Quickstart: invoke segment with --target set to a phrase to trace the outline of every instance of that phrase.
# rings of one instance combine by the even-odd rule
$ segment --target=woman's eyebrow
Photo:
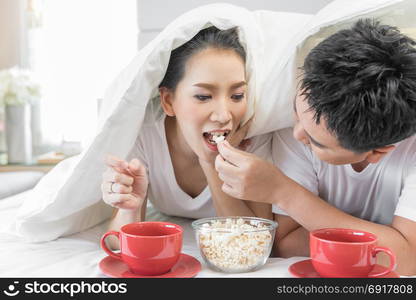
[[[247,85],[247,82],[243,81],[239,82],[238,82],[231,85],[231,88],[234,89],[242,86]]]
[[[214,90],[218,89],[217,85],[208,83],[195,83],[197,84],[193,84],[193,86],[200,87],[212,90]],[[233,83],[230,87],[231,89],[235,89],[242,86],[247,85],[248,84],[244,81],[240,81],[242,82]]]
[[[212,90],[218,89],[216,85],[207,83],[195,83],[197,84],[193,84],[193,86],[200,87]]]

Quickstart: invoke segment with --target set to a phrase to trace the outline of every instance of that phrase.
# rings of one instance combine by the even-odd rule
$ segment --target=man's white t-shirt
[[[148,198],[156,209],[168,215],[198,219],[196,218],[212,217],[216,215],[208,185],[197,197],[193,198],[181,189],[176,180],[167,142],[165,130],[165,115],[161,115],[154,120],[151,120],[143,125],[133,148],[127,159],[138,158],[145,166],[148,172],[149,183]],[[257,136],[251,140],[251,144],[247,147],[246,151],[254,153],[258,156],[270,159],[271,145],[272,134]]]
[[[378,163],[368,165],[362,172],[357,172],[349,165],[332,165],[319,160],[309,148],[294,138],[292,128],[287,128],[273,133],[272,150],[273,162],[289,177],[322,199],[341,210],[356,217],[381,224],[391,224],[394,215],[400,216],[416,222],[416,135],[395,144],[396,148],[390,152]],[[287,214],[274,204],[273,212],[277,214]]]

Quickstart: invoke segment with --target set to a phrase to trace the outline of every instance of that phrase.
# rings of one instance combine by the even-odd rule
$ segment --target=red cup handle
[[[389,249],[385,247],[375,247],[373,250],[373,254],[374,258],[379,252],[385,252],[390,258],[390,266],[384,271],[378,273],[372,274],[374,273],[369,274],[369,277],[377,277],[385,275],[389,273],[395,269],[396,267],[396,257],[394,253]]]
[[[115,235],[118,239],[120,234],[120,233],[116,231],[108,231],[110,232],[106,232],[101,238],[100,245],[101,243],[101,248],[110,256],[116,259],[122,260],[121,259],[121,255],[117,253],[115,253],[109,249],[108,248],[105,242],[105,239],[110,235]]]

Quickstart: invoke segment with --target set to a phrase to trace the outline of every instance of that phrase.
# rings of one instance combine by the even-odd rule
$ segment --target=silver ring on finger
[[[117,192],[113,190],[113,186],[115,183],[116,182],[111,182],[109,192],[111,194],[113,194]]]

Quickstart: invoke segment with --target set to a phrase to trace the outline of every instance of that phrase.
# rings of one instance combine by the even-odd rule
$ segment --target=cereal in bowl
[[[263,260],[267,259],[273,238],[270,232],[265,225],[258,223],[254,225],[245,222],[240,218],[238,219],[228,219],[224,222],[216,220],[203,224],[199,236],[199,242],[202,253],[211,264],[223,271],[238,271],[250,270],[259,265],[261,265]]]

